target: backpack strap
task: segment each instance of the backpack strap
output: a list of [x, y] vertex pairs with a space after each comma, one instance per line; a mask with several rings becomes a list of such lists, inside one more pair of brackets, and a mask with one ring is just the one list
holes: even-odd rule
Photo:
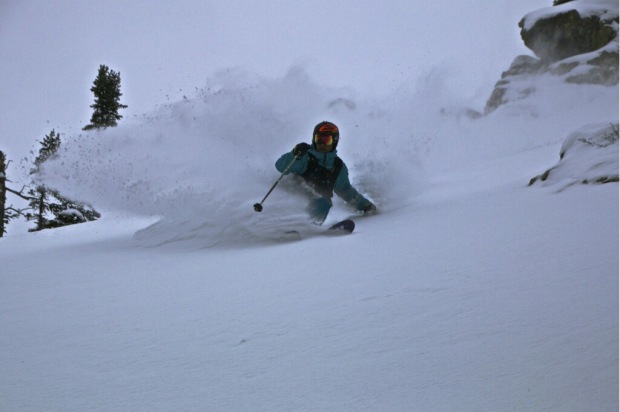
[[328, 169], [318, 163], [318, 159], [308, 152], [308, 165], [305, 172], [301, 175], [308, 184], [322, 196], [329, 198], [333, 198], [333, 192], [336, 181], [344, 164], [344, 162], [336, 155], [332, 169]]
[[339, 175], [344, 163], [337, 155], [334, 161], [334, 166], [332, 170], [333, 181], [335, 185], [335, 183]]

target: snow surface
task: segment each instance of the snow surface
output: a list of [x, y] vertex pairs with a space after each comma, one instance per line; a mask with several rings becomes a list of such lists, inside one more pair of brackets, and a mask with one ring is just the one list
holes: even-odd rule
[[[458, 99], [442, 83], [441, 73], [431, 72], [414, 88], [380, 96], [322, 87], [296, 67], [282, 78], [262, 78], [237, 70], [223, 71], [192, 97], [105, 132], [74, 136], [58, 159], [45, 165], [46, 181], [64, 194], [93, 202], [104, 216], [95, 222], [0, 239], [0, 411], [617, 411], [618, 407], [618, 184], [566, 186], [571, 172], [559, 173], [544, 185], [527, 187], [530, 178], [556, 163], [565, 138], [586, 125], [618, 122], [618, 88], [567, 84], [549, 75], [532, 79], [537, 89], [526, 99], [511, 103], [476, 121], [464, 115]], [[341, 129], [340, 153], [350, 169], [352, 182], [379, 206], [380, 215], [358, 219], [355, 233], [339, 237], [314, 236], [297, 242], [276, 241], [277, 231], [304, 224], [304, 201], [286, 177], [256, 214], [252, 208], [279, 176], [273, 165], [279, 154], [308, 139], [315, 122], [333, 120]], [[327, 223], [354, 213], [337, 201]]]

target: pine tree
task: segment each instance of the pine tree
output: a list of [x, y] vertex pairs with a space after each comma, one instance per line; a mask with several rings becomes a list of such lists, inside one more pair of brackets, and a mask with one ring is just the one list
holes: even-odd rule
[[115, 127], [122, 116], [118, 113], [119, 109], [127, 108], [127, 106], [120, 103], [120, 98], [122, 95], [120, 88], [121, 81], [120, 74], [110, 69], [105, 65], [100, 65], [98, 74], [90, 90], [94, 93], [95, 99], [95, 103], [89, 107], [94, 109], [90, 122], [83, 130], [87, 130], [110, 127]]
[[[63, 196], [56, 190], [50, 189], [41, 184], [35, 183], [35, 188], [29, 191], [30, 201], [30, 207], [34, 212], [27, 215], [27, 220], [35, 220], [36, 226], [28, 231], [37, 231], [45, 229], [58, 227], [95, 220], [101, 216], [97, 211], [87, 204], [69, 199]], [[60, 135], [53, 130], [45, 137], [41, 144], [39, 154], [35, 160], [35, 166], [31, 171], [31, 175], [36, 176], [42, 163], [54, 156], [60, 147], [61, 143]], [[53, 215], [53, 219], [48, 219], [48, 212]]]

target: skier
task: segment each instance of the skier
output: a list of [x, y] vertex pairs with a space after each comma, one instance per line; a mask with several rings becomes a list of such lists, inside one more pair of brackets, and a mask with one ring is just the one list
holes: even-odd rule
[[339, 139], [339, 131], [337, 126], [331, 122], [323, 121], [315, 126], [313, 133], [312, 144], [300, 143], [295, 146], [292, 152], [285, 153], [275, 162], [276, 169], [282, 173], [293, 173], [302, 177], [306, 184], [310, 186], [316, 195], [310, 202], [307, 209], [313, 223], [322, 224], [326, 218], [332, 206], [333, 192], [359, 211], [370, 214], [376, 212], [376, 206], [357, 191], [351, 184], [349, 180], [347, 167], [337, 155], [336, 149]]

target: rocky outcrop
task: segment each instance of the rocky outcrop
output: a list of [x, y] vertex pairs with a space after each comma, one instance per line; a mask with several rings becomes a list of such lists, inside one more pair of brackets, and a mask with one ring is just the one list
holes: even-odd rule
[[[536, 56], [546, 63], [553, 63], [577, 55], [591, 52], [600, 49], [616, 38], [617, 34], [612, 25], [613, 21], [603, 20], [597, 15], [582, 17], [577, 10], [573, 9], [537, 20], [530, 28], [524, 27], [526, 19], [524, 18], [520, 21], [521, 35], [525, 45], [534, 52]], [[619, 19], [616, 15], [615, 22]]]
[[618, 85], [618, 7], [613, 0], [608, 1], [576, 0], [556, 0], [553, 7], [548, 7], [526, 15], [519, 23], [522, 38], [526, 46], [532, 50], [536, 57], [528, 56], [518, 56], [497, 83], [485, 107], [485, 114], [492, 112], [505, 103], [525, 98], [533, 91], [530, 87], [524, 86], [528, 82], [519, 82], [524, 76], [541, 75], [547, 73], [562, 77], [567, 83], [594, 84], [613, 86]]
[[542, 61], [531, 56], [521, 55], [515, 59], [508, 70], [502, 73], [501, 79], [496, 83], [493, 91], [486, 104], [485, 110], [485, 114], [492, 112], [500, 106], [510, 101], [524, 99], [535, 90], [531, 87], [513, 87], [511, 84], [514, 79], [523, 76], [540, 74], [546, 70], [546, 68]]
[[615, 183], [619, 182], [618, 159], [619, 123], [604, 124], [606, 123], [587, 125], [572, 133], [566, 138], [560, 150], [558, 163], [541, 174], [534, 177], [530, 180], [529, 185], [539, 184], [556, 187], [559, 191], [576, 184], [592, 184]]

